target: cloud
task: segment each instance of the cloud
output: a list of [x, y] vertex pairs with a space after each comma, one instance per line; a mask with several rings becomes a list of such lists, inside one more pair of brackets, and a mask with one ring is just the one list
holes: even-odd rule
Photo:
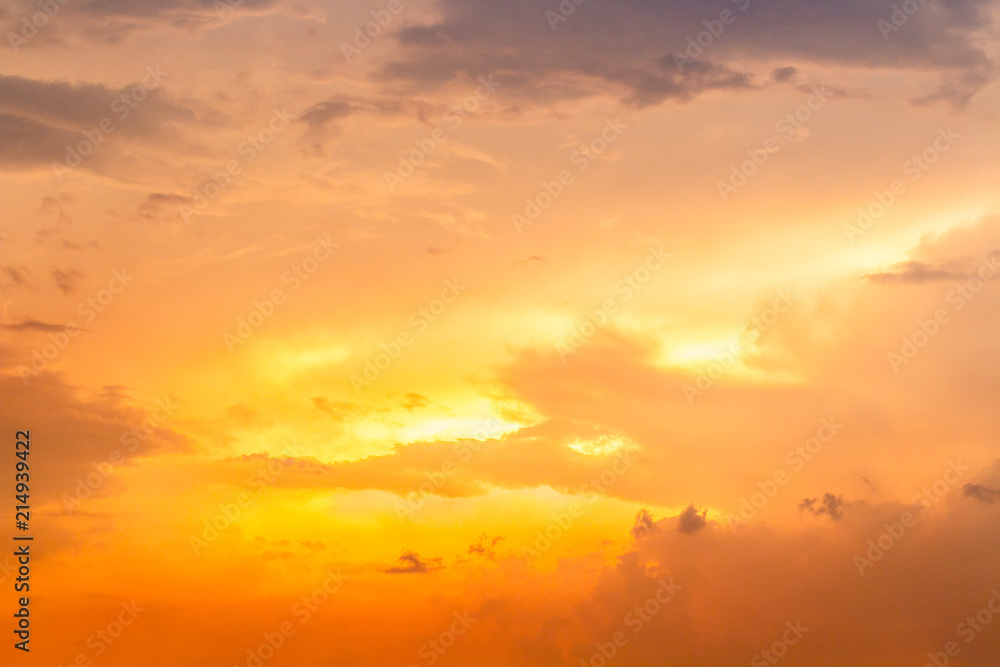
[[486, 558], [490, 560], [495, 560], [497, 556], [495, 549], [496, 545], [505, 539], [503, 536], [495, 536], [491, 538], [484, 532], [477, 541], [468, 548], [468, 553], [478, 555]]
[[657, 530], [658, 530], [652, 517], [648, 510], [643, 509], [636, 515], [634, 524], [630, 530], [630, 533], [634, 539], [639, 540]]
[[426, 407], [429, 403], [428, 397], [422, 395], [414, 392], [406, 393], [405, 399], [402, 404], [403, 407], [410, 411], [420, 408]]
[[388, 568], [384, 570], [385, 573], [396, 574], [423, 574], [435, 570], [443, 568], [442, 558], [432, 558], [425, 561], [421, 559], [419, 555], [411, 551], [407, 551], [402, 554], [398, 560], [402, 565]]
[[[21, 359], [8, 348], [0, 348], [4, 365], [0, 370], [0, 386], [4, 399], [0, 404], [0, 419], [5, 423], [24, 425], [38, 442], [58, 443], [58, 446], [40, 446], [32, 452], [32, 470], [46, 482], [32, 491], [39, 504], [75, 496], [79, 486], [97, 498], [122, 492], [121, 480], [113, 475], [95, 489], [87, 489], [81, 480], [95, 473], [95, 467], [107, 462], [113, 452], [118, 451], [125, 465], [132, 465], [137, 458], [169, 453], [189, 453], [191, 449], [188, 438], [173, 429], [168, 421], [152, 419], [152, 410], [136, 404], [122, 387], [106, 386], [92, 391], [66, 383], [60, 375], [45, 370], [25, 384], [16, 373], [17, 359], [26, 364], [28, 358]], [[25, 330], [53, 331], [52, 325], [29, 321]]]
[[808, 512], [815, 516], [823, 515], [825, 514], [836, 520], [842, 519], [846, 504], [842, 496], [836, 496], [830, 493], [825, 493], [822, 498], [821, 502], [819, 498], [806, 498], [798, 505], [800, 512]]
[[992, 252], [977, 261], [970, 258], [954, 259], [937, 262], [908, 261], [893, 265], [893, 271], [870, 274], [866, 277], [873, 282], [881, 284], [917, 284], [944, 281], [952, 281], [968, 279], [976, 276], [976, 265], [986, 259], [996, 261], [998, 257], [998, 252]]
[[[469, 0], [441, 0], [436, 21], [405, 27], [394, 33], [401, 52], [379, 72], [383, 79], [434, 88], [464, 73], [502, 72], [502, 95], [541, 102], [569, 100], [596, 94], [612, 94], [637, 107], [673, 100], [684, 101], [704, 92], [719, 89], [752, 89], [753, 73], [731, 68], [733, 63], [751, 53], [756, 61], [793, 61], [767, 74], [773, 81], [789, 81], [799, 64], [936, 73], [940, 78], [938, 89], [916, 99], [921, 103], [944, 101], [959, 108], [997, 75], [991, 60], [979, 46], [979, 33], [993, 22], [990, 0], [966, 0], [956, 3], [930, 1], [887, 41], [876, 26], [893, 15], [893, 0], [878, 0], [861, 4], [843, 0], [820, 3], [802, 0], [779, 3], [673, 0], [602, 2], [598, 0], [579, 6], [563, 21], [552, 18], [556, 8], [523, 0], [488, 4]], [[690, 46], [709, 21], [716, 21], [724, 9], [735, 17], [707, 46]], [[672, 54], [683, 52], [696, 58], [679, 65]]]
[[964, 496], [980, 501], [990, 503], [1000, 500], [1000, 489], [996, 489], [980, 484], [967, 483], [963, 488]]
[[[102, 84], [36, 80], [19, 76], [0, 76], [0, 168], [20, 170], [59, 163], [68, 168], [78, 163], [72, 156], [75, 150], [79, 155], [79, 168], [103, 172], [126, 152], [125, 142], [133, 149], [138, 145], [184, 151], [191, 150], [175, 133], [175, 125], [198, 121], [205, 123], [208, 118], [198, 118], [192, 109], [169, 98], [162, 87], [146, 89], [142, 101], [134, 104], [134, 109], [122, 102], [122, 97], [130, 94], [139, 84], [111, 88]], [[110, 123], [114, 130], [108, 134], [98, 129], [102, 122]], [[81, 152], [78, 148], [82, 143], [87, 145]]]
[[0, 328], [10, 331], [33, 331], [53, 333], [65, 331], [66, 324], [58, 324], [43, 322], [35, 319], [27, 318], [16, 324], [0, 324]]
[[27, 289], [34, 288], [30, 280], [31, 272], [27, 267], [15, 265], [8, 265], [1, 268], [0, 272], [7, 278], [2, 288], [7, 289], [13, 288], [18, 289]]
[[[808, 629], [803, 640], [786, 650], [789, 664], [911, 664], [923, 660], [955, 636], [955, 626], [989, 600], [1000, 558], [995, 546], [1000, 536], [1000, 525], [986, 512], [973, 516], [950, 499], [925, 512], [895, 501], [863, 506], [838, 521], [810, 527], [762, 523], [735, 533], [710, 520], [695, 543], [677, 531], [659, 531], [618, 556], [616, 564], [604, 567], [592, 590], [582, 595], [573, 612], [574, 625], [563, 634], [568, 647], [563, 663], [576, 664], [594, 654], [594, 643], [625, 629], [629, 641], [616, 654], [614, 664], [630, 667], [661, 663], [668, 645], [671, 665], [744, 665], [781, 636], [790, 621]], [[989, 664], [1000, 642], [994, 634], [984, 633], [961, 649], [968, 664]], [[867, 559], [868, 540], [880, 541], [889, 548], [860, 574], [856, 558]], [[916, 524], [890, 540], [886, 527], [895, 525], [906, 510], [919, 514]], [[662, 593], [671, 582], [680, 588], [667, 604]], [[557, 613], [554, 609], [534, 622], [536, 628]], [[562, 563], [567, 573], [585, 560]], [[886, 618], [907, 618], [906, 624], [886, 623]], [[758, 612], [748, 621], [745, 610], [751, 606]]]
[[690, 504], [679, 516], [678, 531], [684, 534], [692, 534], [704, 528], [707, 523], [706, 515], [708, 510], [704, 510], [700, 514], [694, 504]]
[[[37, 49], [52, 45], [65, 46], [69, 37], [105, 44], [118, 44], [135, 34], [161, 28], [183, 33], [196, 34], [223, 26], [234, 19], [277, 11], [285, 4], [274, 0], [240, 0], [213, 2], [198, 0], [91, 0], [85, 3], [69, 2], [59, 4], [59, 13], [31, 41], [30, 45], [24, 48]], [[29, 0], [14, 0], [0, 24], [5, 35], [10, 31], [21, 34], [21, 16], [29, 16], [38, 11], [37, 5]], [[289, 6], [287, 13], [291, 15], [303, 15]]]
[[52, 275], [58, 289], [66, 296], [71, 294], [78, 290], [79, 284], [84, 275], [78, 270], [73, 270], [63, 271], [57, 268], [53, 268]]

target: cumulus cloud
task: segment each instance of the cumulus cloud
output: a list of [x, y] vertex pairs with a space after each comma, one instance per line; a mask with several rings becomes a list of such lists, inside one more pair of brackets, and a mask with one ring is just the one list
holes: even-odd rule
[[648, 510], [643, 509], [636, 515], [634, 524], [630, 530], [630, 533], [634, 539], [638, 540], [655, 531], [658, 530], [652, 517]]
[[678, 516], [678, 531], [684, 534], [692, 534], [700, 530], [706, 526], [707, 522], [707, 509], [699, 513], [695, 505], [691, 504]]

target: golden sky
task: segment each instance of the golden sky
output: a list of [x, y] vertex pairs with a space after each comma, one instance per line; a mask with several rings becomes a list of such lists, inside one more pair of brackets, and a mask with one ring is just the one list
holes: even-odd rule
[[14, 649], [15, 547], [2, 549], [4, 666], [463, 666], [996, 665], [1000, 634], [1000, 453], [997, 424], [1000, 389], [1000, 166], [998, 4], [989, 0], [786, 0], [591, 0], [480, 2], [469, 0], [0, 0], [0, 221], [0, 419], [5, 427], [3, 543], [14, 545], [15, 431], [31, 430], [31, 653]]

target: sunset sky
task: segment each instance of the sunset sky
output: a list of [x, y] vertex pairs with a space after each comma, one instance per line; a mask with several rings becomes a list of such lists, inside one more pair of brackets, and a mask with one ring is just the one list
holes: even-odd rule
[[[339, 0], [0, 0], [0, 421], [3, 425], [2, 665], [61, 667], [643, 666], [995, 666], [1000, 644], [1000, 232], [1000, 3], [988, 0]], [[31, 432], [31, 653], [14, 649], [14, 442], [16, 430]]]

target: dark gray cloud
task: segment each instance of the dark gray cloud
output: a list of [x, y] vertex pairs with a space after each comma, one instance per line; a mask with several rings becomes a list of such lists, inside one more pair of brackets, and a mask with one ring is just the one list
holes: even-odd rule
[[[714, 0], [588, 0], [563, 20], [550, 20], [560, 3], [522, 0], [500, 3], [446, 0], [439, 3], [441, 20], [433, 24], [403, 28], [395, 35], [403, 52], [379, 72], [385, 80], [417, 86], [434, 86], [464, 75], [498, 71], [505, 95], [516, 94], [539, 102], [546, 94], [568, 99], [598, 92], [618, 91], [623, 100], [636, 106], [686, 99], [709, 89], [749, 89], [753, 78], [748, 68], [757, 63], [787, 60], [791, 63], [761, 75], [777, 82], [792, 79], [792, 63], [920, 70], [940, 74], [941, 86], [916, 100], [924, 103], [943, 100], [960, 107], [996, 74], [996, 68], [976, 42], [992, 21], [988, 0], [930, 1], [886, 40], [878, 21], [892, 19], [894, 0], [875, 0], [871, 2], [794, 0], [778, 3]], [[712, 22], [719, 35], [703, 35], [701, 47], [694, 40], [707, 29], [704, 22]], [[686, 54], [698, 60], [679, 67], [673, 54]], [[723, 11], [731, 12], [732, 22], [723, 26], [718, 20]]]
[[808, 512], [814, 516], [827, 515], [834, 519], [841, 519], [844, 513], [844, 509], [847, 505], [842, 496], [836, 496], [830, 493], [825, 493], [822, 498], [805, 498], [798, 506], [800, 511], [804, 512]]
[[47, 332], [52, 333], [64, 331], [67, 327], [62, 324], [57, 324], [39, 321], [39, 320], [28, 318], [14, 324], [0, 324], [0, 329], [10, 331], [21, 332], [25, 331], [32, 332]]
[[630, 530], [630, 534], [637, 540], [641, 539], [646, 536], [658, 530], [650, 512], [644, 508], [636, 515], [634, 524]]
[[[178, 146], [177, 124], [198, 121], [193, 110], [171, 99], [160, 86], [166, 73], [158, 71], [156, 76], [144, 74], [148, 87], [138, 83], [120, 88], [95, 84], [37, 80], [14, 76], [0, 76], [0, 168], [24, 169], [55, 163], [99, 171], [121, 154], [120, 146], [124, 138], [147, 145]], [[103, 121], [105, 129], [111, 128], [110, 132], [100, 129]]]
[[1000, 489], [996, 489], [980, 484], [967, 483], [963, 488], [965, 496], [980, 501], [990, 503], [1000, 501]]
[[384, 572], [392, 574], [423, 574], [443, 567], [442, 558], [432, 558], [424, 560], [416, 553], [408, 551], [402, 554], [398, 560], [401, 565], [396, 566], [385, 569]]
[[699, 512], [694, 504], [690, 504], [679, 516], [678, 530], [682, 533], [687, 534], [692, 534], [705, 527], [707, 523], [707, 509]]

